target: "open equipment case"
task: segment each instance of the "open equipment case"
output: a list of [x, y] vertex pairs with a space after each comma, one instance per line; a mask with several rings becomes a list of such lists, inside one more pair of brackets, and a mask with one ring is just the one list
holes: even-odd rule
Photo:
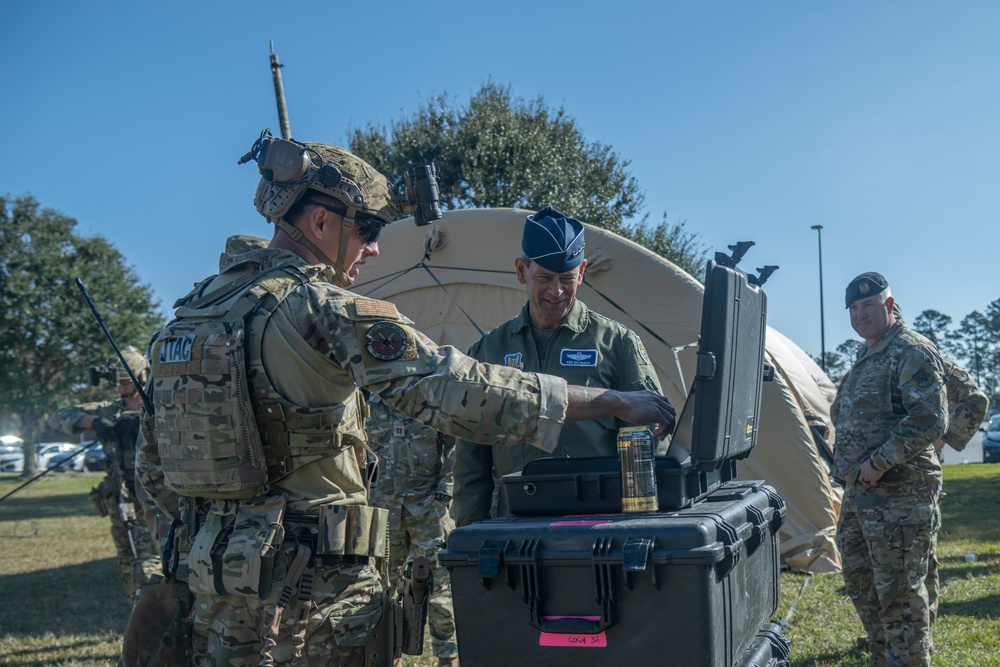
[[[708, 261], [696, 376], [667, 453], [655, 460], [659, 512], [622, 514], [618, 458], [535, 459], [520, 473], [500, 478], [508, 515], [454, 529], [438, 558], [450, 571], [461, 663], [475, 667], [614, 665], [728, 667], [754, 664], [754, 659], [787, 641], [765, 622], [777, 608], [779, 597], [779, 530], [785, 518], [785, 504], [777, 493], [762, 481], [734, 482], [735, 462], [749, 455], [757, 440], [762, 381], [774, 375], [765, 362], [766, 297], [761, 287], [775, 267], [763, 267], [755, 277], [735, 267], [752, 242], [739, 243]], [[782, 665], [782, 649], [775, 649], [775, 665]]]

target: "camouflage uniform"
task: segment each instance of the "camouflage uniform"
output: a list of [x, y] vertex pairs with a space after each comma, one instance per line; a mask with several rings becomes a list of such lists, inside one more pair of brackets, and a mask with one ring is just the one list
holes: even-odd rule
[[[310, 265], [291, 251], [270, 248], [223, 254], [219, 275], [205, 280], [174, 306], [182, 308], [203, 295], [232, 286], [264, 282], [289, 271], [307, 278], [278, 303], [271, 301], [247, 318], [246, 349], [261, 351], [260, 370], [250, 365], [249, 382], [256, 410], [262, 396], [276, 392], [287, 407], [283, 419], [309, 424], [316, 414], [343, 413], [341, 422], [304, 432], [291, 432], [294, 438], [283, 444], [290, 468], [282, 476], [268, 477], [269, 490], [287, 497], [285, 536], [279, 554], [297, 554], [296, 532], [327, 509], [366, 505], [369, 485], [365, 473], [367, 443], [359, 419], [360, 387], [365, 387], [396, 409], [438, 430], [487, 443], [532, 443], [549, 452], [555, 448], [569, 399], [565, 380], [479, 364], [450, 347], [437, 347], [390, 304], [362, 298], [329, 282], [336, 277], [328, 265]], [[306, 567], [311, 590], [301, 582], [279, 618], [273, 598], [261, 600], [255, 595], [219, 595], [195, 591], [193, 622], [194, 664], [257, 665], [265, 648], [278, 663], [292, 658], [296, 646], [304, 652], [310, 665], [363, 665], [365, 646], [383, 615], [384, 584], [375, 559], [322, 556], [311, 559]], [[208, 393], [208, 387], [171, 387], [159, 380], [169, 366], [154, 353], [152, 379], [156, 422], [144, 422], [137, 460], [137, 474], [151, 501], [172, 517], [180, 517], [182, 506], [165, 479], [159, 437], [164, 437], [161, 405]], [[212, 500], [209, 512], [222, 512], [258, 501]], [[296, 565], [278, 558], [274, 570], [275, 591], [282, 586], [285, 569]], [[212, 436], [211, 418], [204, 420], [207, 436]], [[268, 638], [268, 625], [277, 633]]]
[[[989, 400], [983, 391], [977, 387], [971, 375], [955, 362], [950, 360], [944, 360], [943, 364], [948, 402], [949, 426], [942, 440], [958, 452], [964, 449], [985, 418], [989, 404]], [[939, 563], [936, 556], [937, 538], [935, 533], [931, 548], [927, 581], [927, 587], [931, 624], [936, 620], [938, 608], [939, 578]], [[937, 506], [937, 523], [941, 523], [939, 502]]]
[[139, 423], [139, 412], [128, 410], [122, 400], [61, 407], [50, 417], [49, 422], [53, 428], [69, 434], [81, 432], [75, 425], [83, 417], [89, 415], [101, 418], [115, 424], [118, 439], [101, 438], [101, 445], [107, 458], [107, 473], [104, 479], [91, 493], [91, 499], [111, 521], [111, 531], [126, 597], [132, 603], [137, 591], [150, 577], [161, 572], [159, 552], [143, 519], [140, 505], [137, 501], [134, 479], [135, 444]]
[[[639, 337], [620, 323], [588, 309], [578, 298], [548, 342], [546, 355], [534, 340], [527, 303], [518, 315], [485, 335], [470, 348], [469, 355], [485, 363], [509, 365], [526, 370], [553, 374], [566, 379], [569, 383], [625, 391], [644, 389], [661, 392], [658, 378]], [[531, 446], [488, 448], [461, 441], [456, 444], [455, 479], [455, 496], [452, 514], [458, 526], [489, 518], [496, 480], [503, 475], [521, 471], [528, 462], [547, 454]], [[617, 430], [625, 424], [612, 418], [568, 423], [563, 431], [552, 457], [617, 456]], [[596, 353], [578, 366], [567, 361], [566, 354], [580, 351]]]
[[431, 429], [401, 414], [373, 395], [370, 405], [370, 417], [366, 424], [370, 443], [379, 460], [379, 479], [372, 489], [370, 505], [389, 509], [390, 553], [390, 583], [392, 595], [396, 594], [397, 581], [407, 560], [418, 557], [428, 557], [432, 563], [433, 591], [428, 604], [428, 622], [434, 656], [452, 658], [458, 656], [449, 572], [437, 562], [437, 554], [454, 525], [449, 515], [449, 505], [453, 491], [454, 439]]
[[[833, 474], [846, 484], [836, 538], [842, 556], [845, 585], [866, 630], [872, 655], [871, 665], [879, 667], [891, 665], [921, 666], [930, 664], [930, 612], [926, 585], [931, 547], [939, 526], [937, 505], [941, 484], [941, 468], [931, 444], [945, 433], [947, 404], [940, 357], [931, 342], [897, 322], [871, 347], [863, 346], [839, 389], [831, 413], [837, 435]], [[859, 467], [866, 461], [883, 474], [877, 485], [867, 486], [858, 481]]]

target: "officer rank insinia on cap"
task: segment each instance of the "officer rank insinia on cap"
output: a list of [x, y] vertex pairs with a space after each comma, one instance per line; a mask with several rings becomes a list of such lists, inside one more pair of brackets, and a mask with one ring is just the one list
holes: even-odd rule
[[885, 278], [880, 274], [876, 272], [866, 272], [861, 274], [851, 281], [846, 289], [845, 298], [845, 307], [849, 308], [851, 303], [858, 300], [880, 294], [888, 289], [889, 285]]
[[584, 225], [577, 220], [569, 217], [551, 207], [547, 206], [526, 218], [522, 239], [522, 251], [525, 256], [541, 265], [545, 269], [558, 273], [564, 273], [577, 267], [584, 261]]

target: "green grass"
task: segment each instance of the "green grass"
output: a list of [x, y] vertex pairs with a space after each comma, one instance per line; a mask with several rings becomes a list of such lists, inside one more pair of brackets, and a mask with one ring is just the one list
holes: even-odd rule
[[[107, 520], [99, 517], [86, 498], [87, 491], [101, 479], [99, 474], [61, 474], [41, 481], [0, 503], [0, 665], [59, 665], [77, 667], [116, 665], [121, 637], [129, 616], [123, 597]], [[935, 667], [1000, 667], [1000, 508], [1000, 465], [946, 466], [940, 553], [942, 584], [940, 614], [934, 629]], [[782, 600], [774, 619], [785, 618], [794, 605], [786, 635], [793, 640], [792, 665], [796, 667], [865, 667], [868, 655], [855, 644], [863, 630], [845, 593], [840, 574], [810, 576], [782, 573]], [[406, 667], [435, 667], [429, 652], [422, 658], [403, 657]], [[20, 483], [11, 476], [1, 476], [0, 497]], [[976, 553], [976, 561], [966, 562], [967, 553]]]
[[[942, 502], [943, 523], [939, 538], [939, 553], [941, 585], [939, 615], [932, 631], [935, 647], [932, 663], [945, 667], [1000, 667], [1000, 486], [1000, 465], [948, 465], [944, 470], [946, 495]], [[782, 600], [775, 617], [784, 618], [795, 604], [786, 635], [793, 641], [793, 667], [867, 667], [868, 653], [857, 648], [856, 641], [865, 632], [846, 594], [840, 574], [810, 576], [790, 573], [782, 573]], [[965, 556], [971, 552], [977, 559], [968, 563]]]

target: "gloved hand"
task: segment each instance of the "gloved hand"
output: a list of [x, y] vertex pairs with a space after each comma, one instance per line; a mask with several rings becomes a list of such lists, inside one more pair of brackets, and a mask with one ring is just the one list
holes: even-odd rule
[[114, 422], [98, 417], [91, 424], [90, 429], [94, 431], [100, 441], [106, 441], [115, 440], [117, 436]]

